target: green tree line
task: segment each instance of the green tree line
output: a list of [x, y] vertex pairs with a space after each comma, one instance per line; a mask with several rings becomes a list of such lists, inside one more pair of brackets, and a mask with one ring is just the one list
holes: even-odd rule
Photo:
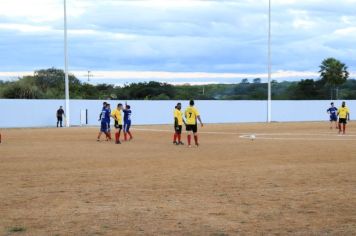
[[[71, 99], [94, 99], [147, 100], [186, 100], [190, 99], [211, 100], [263, 100], [267, 99], [267, 84], [261, 82], [261, 78], [257, 78], [251, 81], [244, 79], [238, 84], [185, 85], [174, 86], [174, 85], [152, 81], [150, 82], [134, 83], [121, 86], [116, 86], [109, 84], [99, 84], [95, 85], [82, 82], [73, 75], [69, 74], [70, 92]], [[314, 100], [335, 98], [344, 99], [356, 99], [356, 80], [352, 79], [348, 79], [347, 67], [336, 59], [332, 58], [328, 58], [321, 63], [320, 70], [320, 79], [316, 80], [312, 79], [306, 79], [296, 82], [282, 82], [272, 81], [272, 98], [276, 100]], [[0, 81], [0, 98], [19, 99], [64, 99], [64, 74], [63, 70], [53, 68], [35, 71], [34, 76], [25, 76], [14, 81]]]

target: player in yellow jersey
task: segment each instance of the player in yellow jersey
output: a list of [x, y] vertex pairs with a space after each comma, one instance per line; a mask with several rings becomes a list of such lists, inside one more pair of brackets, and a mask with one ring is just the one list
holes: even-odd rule
[[184, 144], [181, 140], [182, 127], [185, 122], [183, 118], [183, 114], [181, 110], [181, 103], [177, 103], [177, 104], [174, 111], [174, 129], [175, 131], [173, 139], [173, 144], [180, 145], [184, 145]]
[[186, 129], [188, 133], [187, 139], [188, 141], [188, 147], [191, 147], [191, 137], [192, 133], [194, 135], [195, 145], [198, 146], [199, 146], [198, 139], [198, 135], [197, 133], [198, 129], [197, 125], [197, 121], [199, 121], [201, 125], [202, 128], [203, 126], [203, 125], [199, 112], [194, 106], [194, 102], [192, 99], [189, 104], [189, 106], [185, 111], [186, 125]]
[[115, 120], [115, 124], [114, 126], [116, 130], [115, 133], [115, 143], [117, 144], [121, 144], [120, 139], [121, 131], [123, 127], [122, 122], [122, 116], [121, 111], [123, 107], [123, 106], [120, 102], [117, 106], [117, 108], [112, 111], [111, 115], [114, 120]]
[[345, 134], [347, 121], [351, 120], [350, 119], [350, 112], [348, 107], [347, 107], [345, 102], [343, 100], [342, 105], [338, 110], [339, 122], [339, 133], [340, 135], [342, 131], [343, 134]]

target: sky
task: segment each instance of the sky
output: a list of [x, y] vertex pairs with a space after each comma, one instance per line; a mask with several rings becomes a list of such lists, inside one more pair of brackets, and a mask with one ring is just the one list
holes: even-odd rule
[[[133, 82], [154, 80], [176, 84], [236, 83], [245, 78], [266, 78], [267, 67], [268, 0], [89, 0], [67, 0], [68, 18], [69, 70], [82, 80], [86, 80], [87, 71], [91, 71], [90, 83], [112, 83], [118, 85]], [[318, 78], [318, 68], [322, 60], [328, 57], [334, 57], [345, 63], [349, 68], [352, 77], [356, 77], [356, 0], [272, 0], [272, 78], [278, 80], [290, 80], [310, 78]], [[63, 49], [63, 0], [0, 0], [0, 79], [12, 79], [27, 74], [33, 74], [34, 70], [53, 67], [64, 68]]]

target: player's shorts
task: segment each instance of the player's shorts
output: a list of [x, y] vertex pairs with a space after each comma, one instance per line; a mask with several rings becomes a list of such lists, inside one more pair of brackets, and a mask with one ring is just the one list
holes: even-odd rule
[[182, 125], [178, 125], [174, 127], [174, 129], [177, 134], [181, 134], [182, 132]]
[[131, 121], [126, 121], [128, 122], [124, 122], [124, 132], [129, 132], [131, 125]]
[[123, 128], [122, 124], [119, 124], [116, 120], [114, 126], [116, 129], [122, 129]]
[[192, 131], [193, 133], [197, 133], [198, 129], [197, 124], [193, 125], [188, 125], [187, 123], [186, 127], [186, 131]]
[[61, 122], [63, 121], [63, 117], [61, 116], [57, 116], [57, 120]]
[[331, 117], [330, 115], [330, 121], [337, 121], [337, 116], [336, 115], [332, 115]]
[[339, 118], [339, 123], [342, 124], [347, 124], [347, 119], [345, 118]]
[[108, 122], [101, 122], [101, 126], [100, 130], [101, 132], [105, 132], [106, 133], [110, 131], [110, 126]]

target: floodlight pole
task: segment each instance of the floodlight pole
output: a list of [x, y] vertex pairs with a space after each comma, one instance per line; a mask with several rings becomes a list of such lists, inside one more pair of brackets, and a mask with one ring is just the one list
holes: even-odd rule
[[69, 87], [68, 68], [68, 57], [67, 38], [67, 15], [66, 0], [64, 0], [64, 54], [65, 74], [65, 105], [66, 123], [66, 127], [70, 127], [70, 110], [69, 97]]
[[268, 93], [267, 112], [267, 122], [270, 123], [272, 119], [272, 106], [271, 85], [271, 77], [272, 72], [271, 67], [272, 69], [271, 63], [272, 65], [271, 58], [271, 0], [269, 0], [268, 15]]

